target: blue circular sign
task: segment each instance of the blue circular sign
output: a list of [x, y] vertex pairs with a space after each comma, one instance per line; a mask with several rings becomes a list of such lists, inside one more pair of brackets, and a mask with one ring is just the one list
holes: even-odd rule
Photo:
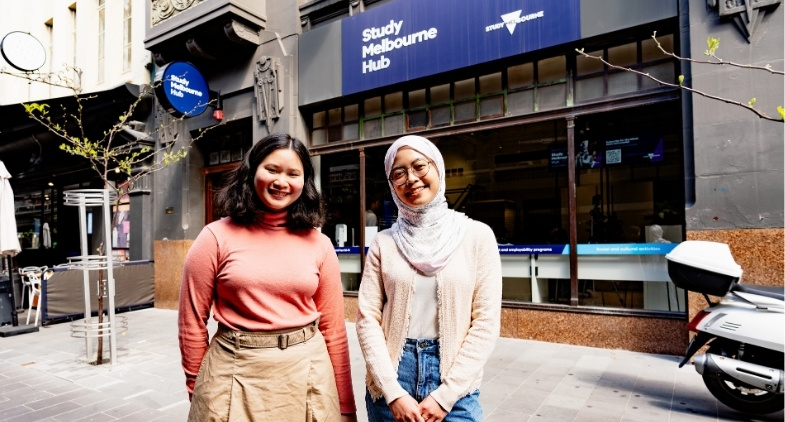
[[155, 79], [155, 89], [156, 95], [162, 106], [170, 113], [177, 117], [191, 117], [200, 115], [206, 108], [210, 100], [210, 93], [206, 80], [198, 69], [190, 63], [184, 62], [172, 62], [158, 69]]

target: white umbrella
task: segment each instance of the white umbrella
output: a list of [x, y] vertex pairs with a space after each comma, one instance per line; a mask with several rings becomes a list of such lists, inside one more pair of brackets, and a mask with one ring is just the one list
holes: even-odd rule
[[[15, 215], [14, 196], [9, 180], [12, 177], [1, 160], [0, 162], [0, 258], [6, 260], [9, 268], [9, 277], [12, 282], [12, 289], [11, 297], [12, 303], [15, 302], [15, 298], [13, 286], [14, 277], [11, 268], [11, 258], [22, 251], [18, 240]], [[6, 326], [0, 327], [0, 337], [5, 337], [38, 331], [37, 325], [29, 325], [19, 326], [16, 311], [12, 310], [12, 326]]]
[[14, 256], [19, 253], [21, 249], [17, 235], [17, 230], [15, 214], [14, 195], [9, 180], [12, 177], [1, 160], [0, 163], [0, 257], [10, 256]]

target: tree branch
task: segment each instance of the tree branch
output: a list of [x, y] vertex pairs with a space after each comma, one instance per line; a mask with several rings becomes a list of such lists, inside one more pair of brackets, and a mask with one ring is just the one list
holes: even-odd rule
[[740, 64], [728, 61], [725, 61], [715, 55], [716, 50], [719, 46], [719, 38], [707, 38], [708, 49], [703, 54], [718, 61], [702, 60], [698, 60], [679, 56], [664, 49], [656, 37], [656, 30], [651, 37], [656, 43], [659, 49], [665, 54], [680, 61], [684, 61], [692, 63], [715, 65], [724, 65], [747, 69], [765, 71], [775, 75], [785, 75], [785, 72], [772, 69], [770, 65], [762, 66], [757, 66], [746, 64]]
[[[714, 95], [698, 90], [686, 86], [681, 83], [676, 84], [663, 81], [647, 73], [626, 67], [615, 65], [609, 62], [602, 57], [592, 55], [585, 53], [583, 49], [576, 49], [576, 52], [588, 58], [598, 60], [610, 68], [629, 72], [643, 76], [661, 85], [681, 89], [704, 97], [723, 102], [741, 107], [750, 111], [763, 119], [781, 123], [785, 121], [781, 118], [772, 117], [758, 110], [753, 107], [754, 99], [746, 104], [738, 101], [725, 98]], [[660, 49], [669, 55], [680, 60], [688, 60], [679, 57], [671, 53], [667, 53], [660, 45]], [[712, 62], [700, 62], [704, 63], [721, 64]], [[683, 78], [683, 76], [680, 76], [680, 83]], [[730, 64], [730, 62], [724, 62], [724, 64]], [[771, 69], [761, 68], [760, 69], [770, 70]]]

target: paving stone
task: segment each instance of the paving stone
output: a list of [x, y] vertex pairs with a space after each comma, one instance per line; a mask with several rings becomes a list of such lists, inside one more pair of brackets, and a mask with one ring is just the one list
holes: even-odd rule
[[74, 403], [66, 401], [67, 402], [58, 403], [54, 405], [43, 408], [11, 418], [7, 419], [6, 422], [36, 422], [41, 420], [47, 418], [71, 411], [80, 407]]
[[[524, 340], [500, 338], [484, 369], [484, 377], [479, 399], [484, 409], [485, 422], [568, 421], [586, 422], [623, 421], [627, 422], [666, 421], [674, 422], [755, 420], [760, 421], [783, 421], [783, 412], [754, 419], [738, 413], [717, 402], [704, 386], [700, 375], [690, 366], [678, 368], [679, 357]], [[163, 309], [145, 309], [124, 313], [130, 323], [126, 336], [118, 336], [117, 361], [98, 366], [88, 363], [84, 339], [71, 338], [69, 324], [54, 324], [32, 333], [0, 340], [0, 420], [48, 422], [83, 421], [165, 422], [185, 420], [190, 406], [185, 389], [177, 337], [177, 312]], [[364, 407], [365, 385], [365, 367], [353, 324], [347, 323], [351, 363], [359, 422], [368, 422]], [[216, 323], [211, 321], [207, 331], [215, 333]], [[110, 358], [107, 341], [105, 357]], [[97, 349], [93, 340], [92, 353]]]
[[62, 413], [52, 418], [60, 422], [67, 422], [79, 420], [83, 420], [90, 417], [103, 412], [107, 410], [115, 408], [122, 404], [115, 400], [110, 399], [80, 407], [68, 412]]

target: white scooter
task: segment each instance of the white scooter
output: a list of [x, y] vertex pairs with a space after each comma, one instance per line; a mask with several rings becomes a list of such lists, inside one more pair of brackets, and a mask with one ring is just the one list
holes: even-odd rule
[[[698, 350], [708, 344], [708, 349], [705, 353], [694, 357], [694, 365], [710, 392], [722, 403], [740, 412], [759, 415], [776, 412], [784, 408], [783, 386], [785, 382], [784, 364], [785, 308], [783, 287], [740, 284], [742, 269], [733, 259], [728, 244], [703, 241], [684, 241], [666, 255], [669, 276], [677, 287], [703, 294], [709, 306], [697, 314], [688, 325], [689, 329], [697, 333], [690, 343], [679, 367], [685, 365]], [[712, 302], [708, 295], [723, 297], [720, 302]]]

